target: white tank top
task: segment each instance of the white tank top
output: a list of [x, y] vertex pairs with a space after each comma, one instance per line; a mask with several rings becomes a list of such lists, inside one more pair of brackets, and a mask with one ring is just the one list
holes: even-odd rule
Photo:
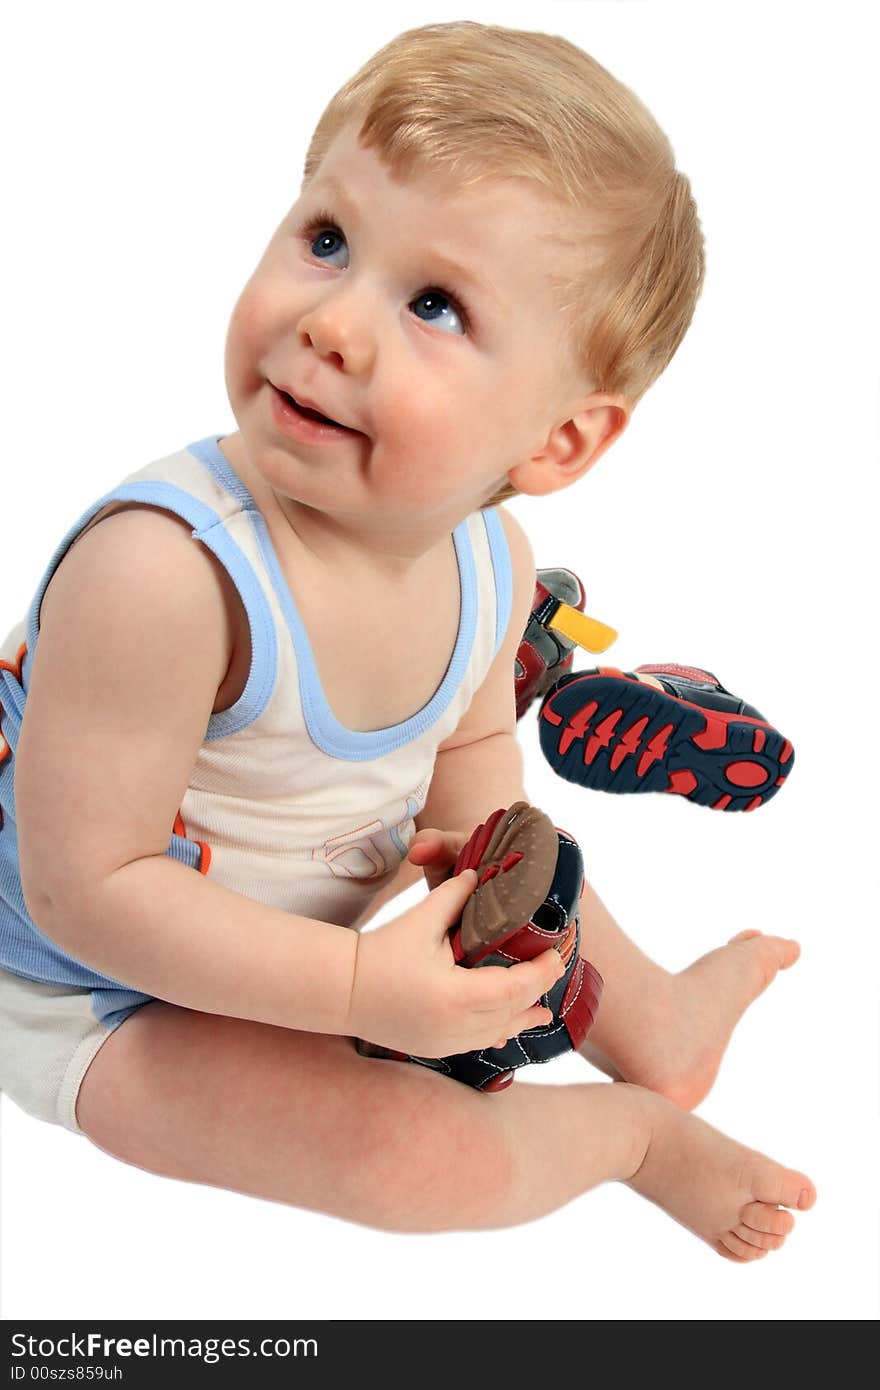
[[[92, 506], [69, 531], [51, 560], [28, 614], [0, 647], [0, 697], [4, 718], [0, 750], [0, 791], [7, 824], [14, 816], [12, 758], [25, 703], [43, 593], [66, 551], [96, 513], [115, 501], [146, 502], [180, 515], [226, 568], [244, 604], [251, 635], [251, 664], [244, 691], [232, 708], [211, 715], [165, 852], [223, 885], [267, 905], [342, 925], [351, 925], [399, 867], [414, 831], [413, 820], [425, 803], [438, 745], [455, 729], [487, 673], [507, 629], [511, 599], [511, 567], [504, 530], [495, 508], [472, 513], [453, 533], [460, 583], [460, 622], [453, 654], [442, 682], [429, 701], [407, 721], [375, 732], [350, 731], [334, 717], [323, 692], [308, 638], [260, 511], [217, 445], [221, 436], [210, 436], [140, 469]], [[71, 959], [40, 934], [26, 913], [19, 889], [0, 900], [0, 966], [49, 983], [119, 985]], [[0, 880], [11, 890], [14, 841], [0, 829]], [[173, 659], [169, 666], [169, 699], [174, 696]]]

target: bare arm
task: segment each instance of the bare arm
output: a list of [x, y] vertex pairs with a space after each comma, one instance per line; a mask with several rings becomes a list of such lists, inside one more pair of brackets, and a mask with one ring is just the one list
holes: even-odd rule
[[514, 686], [514, 661], [530, 614], [535, 582], [534, 556], [526, 536], [511, 514], [499, 508], [510, 551], [513, 576], [513, 593], [508, 628], [492, 667], [459, 724], [438, 750], [426, 804], [415, 821], [417, 832], [410, 846], [415, 851], [405, 859], [393, 880], [383, 888], [354, 925], [359, 929], [378, 913], [386, 903], [427, 877], [430, 886], [439, 879], [439, 873], [424, 871], [428, 860], [420, 848], [427, 840], [437, 846], [439, 830], [446, 838], [447, 857], [440, 861], [446, 868], [448, 854], [465, 843], [475, 828], [495, 810], [529, 798], [523, 787], [523, 760], [516, 733]]
[[454, 732], [440, 745], [426, 803], [416, 822], [417, 828], [437, 828], [469, 834], [495, 810], [527, 797], [523, 787], [523, 760], [517, 737], [514, 686], [514, 663], [530, 614], [536, 575], [534, 557], [527, 537], [513, 515], [502, 507], [499, 511], [509, 547], [513, 586], [508, 626], [494, 662]]
[[100, 971], [139, 990], [184, 1007], [310, 1031], [346, 1034], [358, 935], [345, 927], [270, 908], [214, 883], [188, 867], [165, 856], [137, 858], [90, 885], [78, 904], [62, 897], [58, 911], [47, 911], [36, 924], [65, 950]]
[[[421, 878], [427, 879], [429, 888], [449, 874], [458, 852], [477, 825], [485, 821], [494, 810], [521, 800], [532, 802], [523, 784], [523, 759], [516, 732], [513, 663], [529, 617], [535, 581], [534, 560], [529, 542], [511, 514], [500, 509], [510, 549], [514, 583], [510, 624], [494, 664], [454, 733], [445, 741], [437, 755], [426, 804], [416, 820], [417, 832], [411, 843], [408, 857], [395, 879], [371, 906], [371, 911]], [[620, 932], [592, 885], [584, 883], [581, 912], [591, 926], [608, 924]], [[552, 815], [552, 807], [541, 807]]]
[[418, 828], [437, 828], [462, 834], [466, 837], [496, 809], [509, 806], [517, 800], [530, 800], [523, 786], [523, 758], [516, 736], [509, 733], [499, 733], [439, 754], [426, 804], [416, 823]]
[[346, 1033], [358, 936], [346, 928], [265, 907], [166, 857], [165, 848], [232, 651], [228, 596], [215, 559], [169, 515], [139, 508], [109, 517], [81, 539], [63, 561], [46, 593], [16, 763], [16, 791], [22, 883], [28, 908], [38, 927], [70, 954], [134, 988], [187, 1007], [313, 1031]]

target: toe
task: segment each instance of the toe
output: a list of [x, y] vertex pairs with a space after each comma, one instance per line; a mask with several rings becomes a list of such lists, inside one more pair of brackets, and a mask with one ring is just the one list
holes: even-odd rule
[[756, 1230], [744, 1224], [739, 1224], [732, 1233], [745, 1243], [766, 1251], [779, 1249], [784, 1242], [785, 1236], [781, 1234], [776, 1234], [762, 1230]]
[[800, 954], [800, 946], [795, 940], [773, 936], [763, 936], [752, 948], [761, 964], [764, 973], [772, 980], [778, 969], [786, 969], [795, 963]]
[[723, 1246], [732, 1254], [743, 1261], [751, 1261], [765, 1257], [769, 1252], [743, 1240], [732, 1230], [724, 1233], [720, 1239]]
[[814, 1184], [805, 1175], [794, 1170], [788, 1170], [781, 1168], [771, 1168], [770, 1170], [756, 1173], [751, 1184], [751, 1193], [756, 1202], [804, 1211], [810, 1209], [815, 1202], [817, 1193]]
[[746, 929], [731, 937], [726, 945], [695, 962], [696, 967], [704, 969], [703, 962], [712, 962], [716, 969], [734, 970], [746, 992], [753, 999], [767, 988], [780, 970], [788, 969], [796, 962], [800, 954], [800, 945], [794, 940], [765, 934], [755, 929]]
[[758, 994], [768, 987], [779, 971], [790, 968], [797, 960], [800, 954], [800, 946], [796, 941], [760, 933], [742, 933], [729, 944], [738, 944], [742, 950], [744, 962], [748, 962], [746, 969], [753, 988], [757, 985]]
[[760, 1202], [752, 1202], [744, 1206], [740, 1213], [741, 1222], [753, 1231], [785, 1236], [794, 1228], [794, 1218], [788, 1211]]
[[735, 1254], [720, 1240], [715, 1242], [714, 1247], [717, 1253], [731, 1262], [744, 1264], [750, 1261], [741, 1258]]
[[808, 1210], [814, 1205], [817, 1195], [815, 1186], [806, 1178], [805, 1185], [800, 1191], [797, 1205], [799, 1210]]
[[781, 955], [780, 968], [787, 969], [797, 961], [801, 953], [801, 948], [799, 943], [794, 939], [772, 938], [778, 945]]

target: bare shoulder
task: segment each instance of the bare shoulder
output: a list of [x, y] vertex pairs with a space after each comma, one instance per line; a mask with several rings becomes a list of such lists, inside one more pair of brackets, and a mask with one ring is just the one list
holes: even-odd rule
[[225, 597], [212, 559], [184, 524], [159, 509], [140, 507], [109, 515], [80, 538], [64, 556], [45, 594], [16, 762], [16, 789], [22, 881], [29, 906], [37, 921], [49, 900], [75, 902], [102, 876], [142, 855], [163, 854], [229, 661], [231, 636]]
[[178, 661], [183, 654], [181, 643], [196, 644], [199, 668], [211, 683], [219, 671], [219, 685], [233, 657], [240, 599], [226, 570], [208, 549], [192, 539], [192, 529], [185, 520], [161, 508], [140, 504], [127, 504], [99, 515], [71, 546], [49, 583], [40, 610], [40, 630], [74, 630], [91, 619], [99, 620], [114, 640], [161, 635], [175, 648]]
[[438, 752], [456, 749], [500, 733], [515, 734], [516, 724], [514, 682], [515, 659], [530, 614], [535, 584], [534, 559], [530, 543], [522, 527], [510, 512], [499, 506], [497, 510], [504, 530], [510, 554], [512, 590], [510, 611], [504, 636], [487, 674], [455, 730], [439, 746]]
[[536, 572], [533, 550], [525, 530], [513, 514], [502, 504], [496, 508], [503, 527], [509, 548], [513, 589], [508, 637], [512, 628], [516, 637], [517, 648], [527, 623], [534, 593]]

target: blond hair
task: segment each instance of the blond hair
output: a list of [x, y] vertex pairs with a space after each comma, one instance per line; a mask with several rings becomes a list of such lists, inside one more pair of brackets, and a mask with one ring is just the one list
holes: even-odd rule
[[[320, 118], [305, 157], [304, 184], [314, 176], [329, 145], [343, 127], [356, 123], [360, 144], [374, 148], [397, 178], [437, 165], [465, 187], [485, 179], [523, 177], [546, 189], [565, 209], [572, 254], [554, 283], [561, 320], [577, 365], [593, 390], [624, 396], [632, 408], [670, 362], [690, 323], [704, 277], [704, 242], [688, 179], [676, 169], [671, 143], [639, 99], [589, 55], [562, 37], [467, 21], [432, 24], [403, 32], [382, 48], [335, 94]], [[518, 493], [509, 483], [483, 505], [490, 507]]]

